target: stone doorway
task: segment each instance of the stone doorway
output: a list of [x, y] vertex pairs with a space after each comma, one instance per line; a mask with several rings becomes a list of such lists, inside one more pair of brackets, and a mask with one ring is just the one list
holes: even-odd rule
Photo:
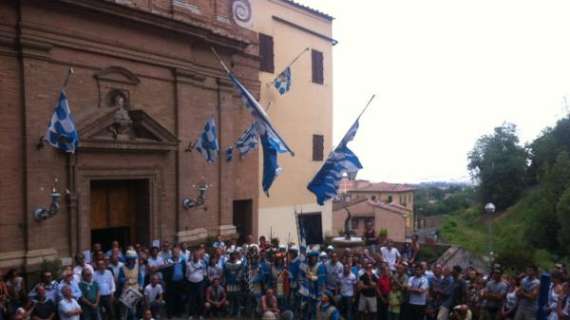
[[140, 179], [136, 180], [92, 180], [90, 183], [90, 217], [91, 243], [100, 243], [104, 250], [109, 250], [112, 241], [117, 240], [124, 247], [138, 243], [148, 245], [150, 241], [149, 183], [148, 179]]

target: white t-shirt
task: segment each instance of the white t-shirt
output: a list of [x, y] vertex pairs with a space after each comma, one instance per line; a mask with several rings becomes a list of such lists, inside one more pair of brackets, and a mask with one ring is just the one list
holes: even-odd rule
[[71, 299], [71, 301], [70, 301], [66, 299], [62, 299], [58, 304], [58, 308], [59, 316], [60, 320], [78, 320], [80, 319], [80, 315], [71, 316], [67, 316], [66, 313], [74, 311], [81, 308], [75, 299]]
[[163, 295], [163, 289], [161, 285], [159, 284], [153, 287], [152, 284], [148, 284], [145, 288], [144, 291], [144, 295], [149, 303], [151, 303], [157, 300], [162, 293]]
[[195, 262], [192, 260], [187, 263], [187, 279], [192, 283], [198, 283], [204, 280], [204, 278], [206, 274], [207, 268], [205, 262], [202, 260], [197, 261], [199, 262]]
[[158, 256], [155, 258], [151, 256], [151, 257], [148, 258], [148, 266], [151, 267], [159, 267], [165, 264], [164, 261], [164, 259], [160, 256]]
[[398, 258], [400, 258], [400, 252], [394, 247], [393, 246], [390, 250], [386, 247], [381, 247], [381, 251], [384, 261], [389, 264], [388, 265], [391, 270], [395, 270], [395, 265]]
[[408, 287], [417, 289], [421, 288], [425, 291], [422, 293], [409, 292], [409, 303], [413, 305], [426, 305], [427, 294], [428, 294], [429, 283], [428, 279], [424, 276], [417, 277], [412, 275], [408, 281]]
[[357, 279], [354, 273], [350, 272], [348, 276], [343, 275], [342, 273], [339, 277], [340, 291], [341, 296], [346, 297], [353, 297], [354, 295], [354, 287], [357, 282]]

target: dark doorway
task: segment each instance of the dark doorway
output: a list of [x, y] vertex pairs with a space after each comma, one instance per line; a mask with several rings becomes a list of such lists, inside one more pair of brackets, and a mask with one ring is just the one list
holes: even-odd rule
[[91, 239], [92, 243], [101, 243], [105, 251], [109, 249], [112, 241], [117, 240], [123, 247], [136, 244], [136, 243], [149, 244], [150, 239], [149, 218], [149, 189], [148, 180], [93, 180], [90, 185], [90, 213]]
[[239, 237], [238, 241], [240, 245], [241, 244], [246, 241], [248, 235], [252, 234], [253, 230], [252, 226], [253, 224], [252, 218], [253, 208], [253, 203], [251, 199], [246, 200], [238, 200], [233, 202], [233, 223], [236, 227]]
[[323, 242], [321, 213], [309, 213], [305, 214], [299, 214], [299, 224], [302, 229], [303, 227], [301, 234], [304, 234], [305, 240], [307, 245], [314, 244], [322, 244]]

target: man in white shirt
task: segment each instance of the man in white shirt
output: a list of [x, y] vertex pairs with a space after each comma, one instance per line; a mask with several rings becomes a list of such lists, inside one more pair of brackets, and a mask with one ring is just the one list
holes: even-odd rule
[[429, 286], [429, 282], [427, 278], [424, 274], [424, 270], [421, 265], [417, 265], [415, 269], [415, 274], [409, 279], [407, 284], [406, 289], [409, 295], [408, 301], [409, 311], [408, 320], [422, 320], [424, 319], [427, 301], [427, 297]]
[[144, 289], [144, 293], [145, 303], [147, 307], [151, 310], [153, 318], [158, 318], [160, 313], [160, 309], [163, 303], [163, 294], [164, 292], [162, 286], [161, 286], [159, 277], [155, 273], [151, 278], [150, 282]]
[[71, 287], [67, 286], [63, 286], [62, 291], [63, 297], [58, 304], [59, 320], [79, 320], [82, 312], [81, 308], [77, 301], [73, 297]]
[[111, 271], [106, 268], [105, 260], [98, 260], [96, 263], [96, 270], [93, 275], [93, 280], [98, 284], [99, 288], [100, 296], [100, 300], [99, 305], [100, 305], [102, 314], [104, 319], [114, 319], [114, 311], [113, 305], [114, 295], [116, 288], [114, 277]]
[[186, 275], [189, 286], [188, 290], [189, 294], [190, 308], [190, 320], [195, 316], [202, 318], [203, 314], [204, 300], [204, 296], [205, 278], [207, 270], [207, 265], [201, 258], [201, 252], [197, 250], [194, 252], [192, 260], [187, 262]]
[[388, 265], [391, 271], [395, 271], [397, 262], [400, 260], [401, 256], [399, 251], [397, 248], [393, 247], [393, 244], [391, 240], [387, 240], [386, 245], [387, 246], [381, 247], [381, 252], [383, 259]]
[[340, 294], [341, 299], [340, 302], [340, 310], [342, 315], [348, 320], [352, 320], [353, 316], [353, 307], [355, 287], [357, 283], [357, 279], [354, 273], [352, 273], [351, 268], [349, 264], [344, 264], [342, 273], [338, 279], [338, 289], [337, 294]]

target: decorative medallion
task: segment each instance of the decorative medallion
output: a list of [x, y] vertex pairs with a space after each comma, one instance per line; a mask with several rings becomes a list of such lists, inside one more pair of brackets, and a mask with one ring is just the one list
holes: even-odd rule
[[234, 0], [232, 4], [232, 17], [234, 22], [240, 26], [246, 28], [251, 28], [253, 24], [252, 8], [249, 0]]

